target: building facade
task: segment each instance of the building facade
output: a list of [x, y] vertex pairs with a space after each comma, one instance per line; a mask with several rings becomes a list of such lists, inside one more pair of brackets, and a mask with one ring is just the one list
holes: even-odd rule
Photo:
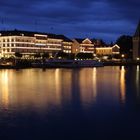
[[120, 53], [120, 47], [117, 45], [112, 45], [114, 46], [108, 45], [107, 45], [99, 40], [94, 39], [90, 39], [86, 38], [87, 39], [74, 39], [73, 42], [72, 52], [76, 54], [79, 53], [91, 53], [95, 56], [101, 57], [102, 56], [108, 56], [119, 55]]
[[120, 53], [120, 47], [116, 44], [112, 46], [99, 46], [95, 48], [96, 52], [95, 50], [97, 57], [98, 55], [101, 56], [108, 56], [119, 55]]
[[72, 41], [66, 37], [62, 35], [49, 34], [33, 32], [23, 31], [19, 31], [15, 30], [13, 31], [1, 31], [0, 34], [0, 57], [7, 57], [14, 56], [15, 52], [17, 52], [22, 53], [24, 57], [33, 55], [37, 53], [46, 53], [46, 52], [52, 55], [60, 51], [63, 51], [67, 53], [71, 53], [72, 45]]
[[135, 60], [139, 60], [140, 58], [140, 20], [139, 23], [137, 27], [136, 31], [133, 37], [133, 59]]
[[[107, 45], [101, 41], [100, 40], [85, 38], [87, 39], [75, 39], [71, 40], [65, 36], [63, 35], [59, 35], [47, 33], [40, 33], [36, 32], [22, 31], [14, 30], [12, 31], [0, 31], [0, 58], [3, 57], [8, 57], [15, 56], [15, 53], [21, 53], [24, 58], [33, 57], [37, 54], [39, 54], [48, 53], [50, 57], [55, 57], [58, 53], [59, 52], [63, 52], [69, 54], [75, 54], [75, 55], [79, 53], [91, 54], [94, 56], [103, 56], [110, 55], [119, 54], [120, 50], [119, 46], [117, 45], [111, 46]], [[67, 55], [70, 56], [72, 55]]]
[[73, 39], [73, 44], [72, 49], [73, 53], [77, 54], [78, 53], [90, 53], [94, 54], [95, 48], [94, 50], [94, 45], [91, 40], [87, 38], [85, 39], [79, 39], [75, 38], [77, 39]]
[[68, 53], [68, 54], [72, 53], [72, 47], [73, 41], [65, 36], [63, 35], [57, 35], [57, 38], [64, 40], [62, 42], [62, 49], [64, 53]]

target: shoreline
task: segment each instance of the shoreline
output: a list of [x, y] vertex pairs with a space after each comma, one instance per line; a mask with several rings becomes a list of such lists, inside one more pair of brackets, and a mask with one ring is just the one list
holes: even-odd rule
[[[61, 64], [60, 66], [52, 67], [48, 67], [44, 65], [37, 66], [29, 65], [0, 65], [0, 69], [23, 69], [38, 68], [46, 69], [57, 68], [72, 68], [70, 69], [79, 68], [93, 68], [91, 67], [77, 67], [79, 66], [75, 67], [61, 67]], [[140, 62], [131, 62], [133, 61], [127, 62], [115, 62], [109, 61], [107, 62], [103, 62], [103, 67], [106, 66], [135, 66], [140, 65]], [[95, 67], [97, 67], [96, 65]]]

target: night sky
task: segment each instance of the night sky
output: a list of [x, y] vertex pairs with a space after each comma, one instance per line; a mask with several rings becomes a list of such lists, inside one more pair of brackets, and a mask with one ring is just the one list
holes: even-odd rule
[[140, 0], [0, 0], [0, 30], [17, 29], [34, 31], [38, 31], [51, 33], [62, 34], [66, 35], [71, 38], [78, 37], [100, 38], [108, 42], [115, 41], [119, 36], [124, 34], [127, 35], [133, 35], [140, 17]]

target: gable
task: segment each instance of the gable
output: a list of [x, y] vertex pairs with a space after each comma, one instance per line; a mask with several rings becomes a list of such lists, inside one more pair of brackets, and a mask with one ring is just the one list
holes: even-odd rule
[[120, 49], [120, 47], [116, 44], [112, 47], [113, 48], [111, 49], [116, 48]]
[[118, 45], [114, 45], [112, 48], [112, 51], [115, 52], [119, 52], [120, 51], [120, 47]]
[[87, 38], [81, 42], [84, 44], [92, 44], [92, 41], [91, 43], [90, 39]]

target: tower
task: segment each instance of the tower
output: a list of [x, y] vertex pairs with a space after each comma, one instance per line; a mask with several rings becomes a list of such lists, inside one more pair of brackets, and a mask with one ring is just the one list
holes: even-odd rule
[[133, 59], [136, 60], [140, 59], [140, 21], [139, 21], [136, 31], [133, 37]]

